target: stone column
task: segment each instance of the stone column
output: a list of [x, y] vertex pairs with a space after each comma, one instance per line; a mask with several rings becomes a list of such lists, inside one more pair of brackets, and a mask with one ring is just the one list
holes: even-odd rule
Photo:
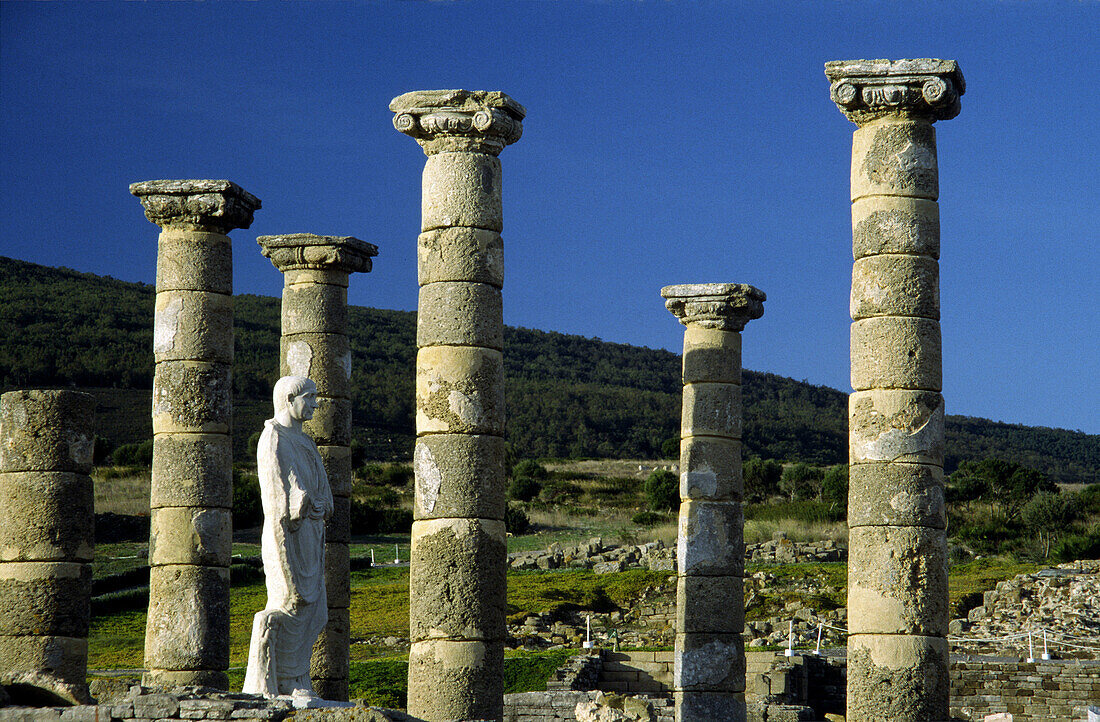
[[683, 356], [683, 393], [680, 466], [680, 504], [677, 547], [677, 592], [673, 688], [677, 722], [745, 721], [745, 675], [743, 585], [744, 565], [741, 446], [741, 332], [748, 321], [762, 316], [765, 293], [747, 284], [713, 283], [667, 286], [660, 291], [669, 310], [686, 326]]
[[422, 230], [418, 243], [419, 308], [417, 329], [415, 482], [416, 490], [410, 571], [410, 655], [408, 696], [409, 714], [432, 722], [503, 719], [503, 646], [505, 627], [504, 426], [502, 344], [502, 301], [503, 263], [500, 150], [520, 137], [525, 109], [501, 92], [449, 90], [413, 92], [398, 97], [390, 103], [396, 129], [417, 139], [428, 157], [423, 175]]
[[350, 500], [352, 477], [351, 452], [351, 353], [347, 333], [347, 290], [350, 272], [369, 272], [378, 247], [355, 238], [298, 234], [258, 237], [263, 252], [284, 275], [279, 376], [296, 375], [308, 377], [317, 384], [318, 409], [304, 427], [318, 447], [327, 472], [335, 506], [334, 514], [326, 525], [325, 564], [329, 622], [314, 646], [311, 669], [315, 691], [325, 699], [348, 700], [350, 637]]
[[941, 347], [938, 280], [939, 234], [937, 155], [933, 122], [957, 116], [965, 82], [954, 60], [917, 59], [913, 60], [859, 60], [826, 63], [832, 98], [844, 114], [860, 127], [854, 133], [851, 178], [854, 265], [851, 298], [851, 382], [854, 390], [849, 403], [850, 445], [847, 719], [889, 719], [899, 722], [948, 720], [948, 609], [946, 523], [943, 487], [944, 405], [941, 393]]
[[130, 185], [130, 192], [141, 199], [147, 219], [161, 227], [158, 248], [153, 350], [155, 358], [152, 413], [154, 440], [151, 489], [150, 590], [145, 647], [145, 684], [164, 687], [198, 684], [226, 689], [229, 658], [229, 567], [231, 556], [232, 458], [230, 437], [233, 336], [231, 243], [226, 234], [234, 228], [248, 228], [261, 201], [231, 182], [222, 180], [157, 180]]
[[0, 672], [41, 672], [71, 687], [76, 699], [87, 698], [86, 665], [94, 538], [93, 485], [89, 475], [92, 469], [94, 396], [70, 391], [11, 391], [0, 398], [0, 552]]

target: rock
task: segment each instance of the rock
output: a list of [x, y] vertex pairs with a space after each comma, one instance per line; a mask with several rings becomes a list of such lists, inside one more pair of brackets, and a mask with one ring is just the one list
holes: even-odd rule
[[594, 700], [586, 702], [579, 702], [574, 711], [577, 722], [656, 722], [656, 715], [651, 704], [642, 698], [623, 696], [611, 693], [598, 692]]

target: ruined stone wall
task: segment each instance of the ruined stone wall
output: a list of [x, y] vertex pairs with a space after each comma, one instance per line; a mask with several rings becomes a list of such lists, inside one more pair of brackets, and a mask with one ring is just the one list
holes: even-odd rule
[[[596, 691], [553, 691], [551, 692], [533, 692], [510, 694], [504, 696], [504, 722], [576, 722], [575, 709], [578, 703], [592, 701], [596, 696]], [[672, 699], [650, 698], [649, 700], [657, 714], [657, 722], [675, 722]]]
[[987, 657], [968, 657], [953, 660], [950, 671], [952, 715], [964, 720], [982, 720], [985, 716], [1000, 712], [1009, 712], [1017, 719], [1068, 722], [1086, 719], [1086, 705], [1100, 703], [1100, 660], [1055, 660], [1030, 663]]
[[603, 663], [599, 678], [598, 686], [600, 690], [617, 692], [627, 694], [649, 694], [670, 692], [672, 688], [674, 659], [672, 651], [640, 651], [638, 652], [603, 652]]
[[[1022, 720], [1042, 720], [1052, 722], [1074, 722], [1085, 719], [1086, 705], [1100, 701], [1100, 660], [1055, 660], [1030, 663], [1002, 657], [961, 656], [952, 658], [950, 666], [950, 709], [953, 720], [977, 721], [997, 712], [1007, 712]], [[819, 720], [826, 713], [844, 713], [846, 659], [841, 655], [822, 657], [797, 655], [789, 658], [772, 652], [747, 653], [746, 700], [749, 704], [749, 720], [759, 706], [791, 708], [801, 706], [812, 707]], [[671, 692], [671, 673], [661, 665], [666, 661], [671, 664], [671, 652], [606, 652], [598, 689], [626, 694], [659, 694]]]

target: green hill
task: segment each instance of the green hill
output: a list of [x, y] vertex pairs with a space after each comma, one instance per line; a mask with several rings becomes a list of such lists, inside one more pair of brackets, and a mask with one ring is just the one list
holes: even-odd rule
[[[151, 435], [149, 415], [153, 362], [151, 350], [154, 287], [0, 257], [0, 386], [5, 390], [33, 387], [78, 387], [99, 396], [98, 433], [114, 444], [143, 440]], [[571, 457], [658, 458], [663, 443], [678, 433], [680, 406], [679, 356], [674, 353], [555, 333], [508, 327], [504, 332], [508, 440], [516, 457]], [[415, 342], [415, 313], [352, 306], [348, 315], [353, 366], [355, 438], [366, 447], [367, 457], [382, 460], [409, 459], [412, 450]], [[744, 446], [747, 455], [832, 465], [846, 461], [846, 393], [748, 369], [744, 374]], [[1062, 430], [997, 423], [969, 417], [947, 417], [947, 467], [950, 472], [961, 460], [994, 456], [1025, 463], [1063, 482], [1100, 482], [1100, 436]], [[270, 411], [269, 392], [278, 375], [279, 299], [241, 294], [235, 298], [234, 439], [236, 452], [243, 455], [248, 435], [259, 429]]]

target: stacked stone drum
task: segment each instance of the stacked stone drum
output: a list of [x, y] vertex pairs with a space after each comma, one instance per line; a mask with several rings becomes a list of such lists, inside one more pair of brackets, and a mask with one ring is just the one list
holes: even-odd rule
[[310, 668], [315, 691], [326, 700], [348, 700], [350, 638], [350, 500], [352, 476], [351, 453], [351, 354], [347, 331], [347, 289], [351, 272], [370, 272], [377, 247], [356, 238], [307, 234], [258, 237], [263, 253], [284, 276], [281, 322], [280, 376], [292, 375], [309, 377], [317, 385], [318, 410], [303, 428], [315, 442], [325, 466], [334, 501], [334, 513], [326, 525], [325, 566], [328, 601], [328, 623], [315, 644]]
[[145, 643], [145, 684], [167, 687], [198, 685], [228, 689], [229, 637], [229, 568], [232, 542], [231, 365], [233, 357], [232, 259], [229, 231], [249, 227], [260, 200], [226, 180], [165, 180], [132, 184], [129, 191], [141, 200], [147, 219], [161, 227], [158, 247], [153, 349], [155, 360], [152, 414], [154, 441], [151, 487], [150, 592]]
[[452, 720], [500, 720], [503, 715], [503, 647], [505, 635], [505, 585], [503, 349], [502, 294], [503, 260], [500, 151], [520, 138], [525, 109], [501, 92], [448, 90], [407, 93], [391, 102], [395, 128], [415, 138], [429, 157], [423, 172], [422, 231], [418, 243], [419, 304], [417, 329], [415, 482], [416, 486], [410, 579], [410, 652], [408, 698], [409, 714], [433, 722]]
[[677, 596], [673, 682], [677, 720], [681, 722], [745, 721], [745, 675], [743, 586], [744, 566], [741, 447], [741, 332], [749, 320], [761, 317], [766, 294], [747, 284], [714, 283], [667, 286], [661, 292], [667, 307], [685, 326], [680, 471], [680, 503], [677, 549]]
[[34, 672], [42, 673], [86, 693], [87, 641], [94, 543], [93, 485], [90, 477], [94, 440], [92, 424], [95, 401], [91, 395], [68, 391], [13, 391], [0, 396], [0, 506], [3, 510], [0, 542], [0, 673]]
[[851, 295], [851, 394], [849, 406], [850, 447], [847, 719], [890, 719], [899, 722], [928, 722], [948, 719], [948, 612], [946, 519], [943, 486], [944, 433], [939, 312], [939, 255], [938, 166], [933, 122], [957, 116], [965, 82], [954, 60], [844, 60], [825, 64], [833, 101], [858, 126], [853, 141], [851, 184], [854, 265]]

